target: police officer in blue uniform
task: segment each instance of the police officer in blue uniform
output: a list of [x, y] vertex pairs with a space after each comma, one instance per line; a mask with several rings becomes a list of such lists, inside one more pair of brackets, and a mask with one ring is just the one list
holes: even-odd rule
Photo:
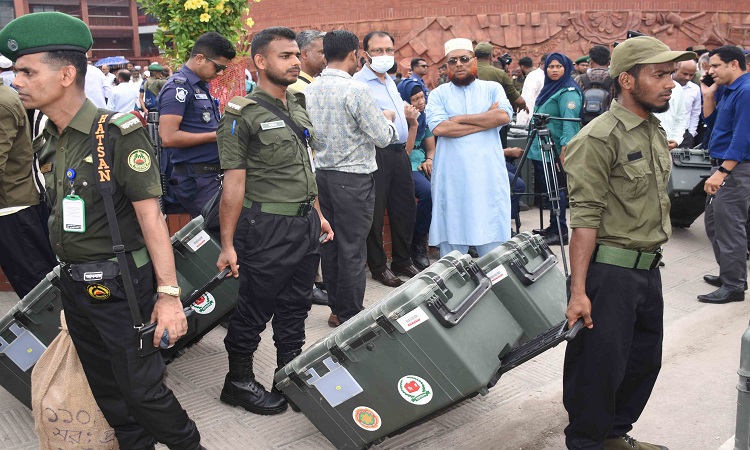
[[160, 121], [159, 132], [162, 142], [163, 157], [172, 164], [170, 182], [174, 194], [188, 213], [193, 217], [200, 215], [203, 207], [215, 194], [219, 186], [217, 176], [220, 171], [216, 133], [219, 124], [220, 114], [217, 101], [210, 95], [208, 83], [226, 70], [229, 63], [236, 55], [235, 49], [227, 39], [215, 32], [208, 32], [198, 38], [187, 63], [172, 76], [159, 94], [159, 109]]

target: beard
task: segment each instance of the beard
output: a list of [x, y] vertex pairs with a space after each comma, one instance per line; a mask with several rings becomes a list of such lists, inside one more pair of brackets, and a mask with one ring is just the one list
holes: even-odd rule
[[467, 72], [465, 75], [458, 77], [452, 70], [448, 70], [447, 73], [450, 82], [457, 86], [461, 87], [468, 86], [476, 80], [477, 76], [477, 68], [475, 64], [472, 68], [467, 68]]
[[269, 80], [275, 84], [283, 86], [288, 86], [295, 83], [297, 80], [297, 76], [293, 76], [288, 72], [284, 72], [269, 68], [266, 71], [266, 76]]
[[669, 101], [662, 105], [659, 105], [645, 101], [643, 98], [645, 96], [643, 91], [636, 78], [632, 93], [634, 101], [638, 105], [643, 109], [648, 112], [655, 113], [661, 113], [665, 112], [669, 110], [670, 106]]

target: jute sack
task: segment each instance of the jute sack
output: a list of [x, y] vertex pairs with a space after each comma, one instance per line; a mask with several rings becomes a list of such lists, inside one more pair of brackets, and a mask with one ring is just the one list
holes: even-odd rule
[[74, 449], [111, 450], [119, 448], [114, 432], [105, 419], [94, 398], [67, 327], [63, 311], [61, 311], [61, 331], [38, 360], [32, 372], [32, 407], [36, 431], [39, 438], [39, 446], [40, 450]]

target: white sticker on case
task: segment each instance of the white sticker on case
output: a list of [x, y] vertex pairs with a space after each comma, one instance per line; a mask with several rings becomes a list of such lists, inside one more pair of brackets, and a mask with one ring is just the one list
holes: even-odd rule
[[504, 265], [500, 265], [489, 272], [487, 275], [490, 279], [493, 286], [500, 281], [508, 276], [507, 271]]
[[400, 318], [397, 319], [397, 321], [406, 332], [421, 324], [428, 320], [429, 320], [429, 316], [420, 308], [422, 307], [418, 307], [413, 310], [405, 314]]
[[203, 230], [190, 240], [187, 245], [194, 252], [195, 252], [204, 245], [211, 240], [209, 234], [204, 230]]

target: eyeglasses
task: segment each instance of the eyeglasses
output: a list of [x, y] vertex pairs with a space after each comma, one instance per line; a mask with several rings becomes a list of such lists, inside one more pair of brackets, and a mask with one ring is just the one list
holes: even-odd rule
[[204, 55], [204, 58], [209, 61], [213, 64], [217, 73], [220, 72], [224, 71], [229, 67], [226, 65], [218, 64], [218, 63]]
[[386, 49], [372, 49], [367, 51], [368, 55], [373, 56], [381, 56], [385, 54], [390, 55], [392, 55], [391, 56], [395, 54], [395, 49], [393, 48], [388, 48]]
[[462, 56], [458, 58], [451, 58], [447, 60], [447, 64], [450, 66], [455, 66], [458, 62], [459, 60], [462, 64], [466, 64], [470, 62], [474, 57], [466, 56]]

